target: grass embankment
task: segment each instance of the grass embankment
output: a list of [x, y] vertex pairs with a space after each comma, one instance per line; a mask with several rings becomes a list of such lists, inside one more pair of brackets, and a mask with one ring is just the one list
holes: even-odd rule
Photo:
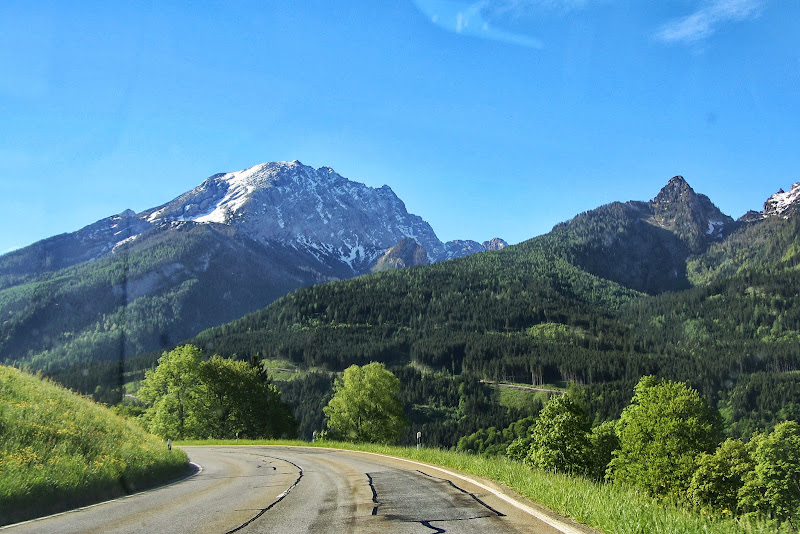
[[188, 471], [188, 459], [183, 451], [175, 450], [170, 453], [160, 440], [106, 409], [59, 386], [12, 368], [0, 366], [0, 525], [11, 523], [120, 496], [177, 478]]
[[489, 457], [432, 449], [426, 449], [334, 442], [318, 442], [314, 444], [300, 441], [210, 440], [206, 441], [184, 441], [181, 445], [285, 445], [326, 447], [379, 453], [428, 463], [489, 479], [511, 488], [524, 497], [561, 515], [609, 534], [758, 534], [775, 531], [763, 523], [738, 521], [730, 518], [714, 518], [664, 502], [659, 501], [620, 485], [598, 483], [582, 478], [535, 470], [503, 457]]

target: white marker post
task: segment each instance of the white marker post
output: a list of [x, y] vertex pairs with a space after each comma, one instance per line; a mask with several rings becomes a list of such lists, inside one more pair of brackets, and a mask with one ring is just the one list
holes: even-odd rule
[[421, 446], [421, 431], [418, 431], [417, 434], [417, 450], [419, 450]]

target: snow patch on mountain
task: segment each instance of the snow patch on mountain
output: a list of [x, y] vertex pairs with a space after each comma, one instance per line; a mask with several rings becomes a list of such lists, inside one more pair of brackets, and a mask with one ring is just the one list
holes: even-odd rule
[[486, 250], [492, 246], [471, 241], [460, 241], [446, 245], [440, 241], [429, 224], [420, 217], [408, 212], [404, 204], [387, 184], [376, 188], [344, 178], [328, 166], [315, 169], [296, 161], [263, 163], [239, 171], [215, 174], [191, 190], [162, 205], [138, 214], [129, 211], [109, 219], [94, 229], [100, 243], [95, 256], [100, 257], [129, 242], [137, 235], [152, 228], [189, 224], [221, 224], [233, 227], [247, 237], [266, 245], [277, 243], [308, 254], [337, 273], [363, 274], [389, 249], [405, 239], [411, 239], [421, 247], [431, 263]]
[[[271, 178], [263, 172], [268, 164], [261, 164], [244, 170], [226, 174], [219, 179], [228, 185], [226, 194], [205, 214], [188, 218], [194, 222], [205, 223], [216, 223], [227, 224], [231, 216], [241, 209], [256, 189], [268, 186]], [[186, 211], [191, 211], [188, 205]]]
[[721, 238], [720, 230], [726, 223], [720, 220], [709, 220], [708, 223], [707, 235], [716, 235], [716, 237]]
[[764, 205], [763, 216], [766, 217], [783, 215], [787, 217], [784, 213], [794, 206], [800, 203], [800, 182], [796, 182], [787, 193], [781, 189], [767, 200]]

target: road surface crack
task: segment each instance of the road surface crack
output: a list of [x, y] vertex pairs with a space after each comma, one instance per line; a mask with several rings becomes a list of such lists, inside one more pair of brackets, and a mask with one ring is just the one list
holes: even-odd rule
[[241, 530], [248, 526], [281, 501], [299, 484], [304, 475], [302, 467], [288, 460], [279, 458], [269, 457], [291, 464], [299, 470], [299, 475], [296, 480], [267, 507], [259, 510], [257, 514], [246, 522], [239, 526], [225, 533], [226, 534], [232, 534]]
[[446, 482], [455, 489], [473, 498], [477, 502], [481, 505], [495, 514], [500, 517], [505, 517], [505, 515], [492, 507], [483, 501], [478, 497], [474, 494], [456, 485], [450, 480], [432, 476], [420, 470], [416, 471], [427, 477], [445, 481]]
[[379, 503], [377, 499], [377, 492], [372, 477], [369, 473], [365, 473], [368, 479], [369, 483], [372, 493], [372, 500], [375, 505], [372, 510], [372, 514], [373, 516], [377, 515]]
[[435, 534], [441, 534], [446, 533], [446, 530], [440, 528], [432, 525], [430, 521], [420, 521], [420, 523], [424, 526], [433, 530]]

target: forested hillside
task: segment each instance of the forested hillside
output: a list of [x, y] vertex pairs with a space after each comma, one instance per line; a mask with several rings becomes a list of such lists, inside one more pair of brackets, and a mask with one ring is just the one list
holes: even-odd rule
[[[268, 308], [227, 325], [206, 331], [195, 340], [198, 345], [221, 353], [283, 358], [310, 366], [320, 365], [335, 370], [376, 359], [401, 364], [413, 362], [455, 372], [481, 371], [484, 365], [497, 366], [503, 359], [538, 352], [543, 360], [540, 372], [535, 365], [518, 376], [545, 375], [546, 360], [562, 361], [561, 353], [618, 348], [604, 340], [611, 332], [621, 341], [627, 328], [616, 319], [616, 310], [641, 294], [589, 274], [550, 253], [548, 236], [518, 246], [425, 267], [380, 273], [343, 282], [309, 287], [286, 296]], [[576, 345], [579, 351], [564, 351], [563, 347]]]
[[[635, 385], [645, 374], [688, 382], [725, 415], [727, 433], [742, 436], [800, 416], [800, 390], [795, 379], [800, 366], [800, 282], [798, 275], [800, 222], [797, 217], [754, 215], [735, 223], [705, 197], [695, 193], [681, 177], [674, 177], [652, 202], [611, 203], [556, 226], [551, 233], [512, 247], [425, 266], [379, 272], [354, 279], [305, 287], [282, 297], [268, 307], [188, 339], [207, 355], [282, 361], [303, 372], [275, 380], [298, 420], [302, 438], [323, 427], [322, 408], [330, 397], [334, 374], [354, 364], [382, 361], [402, 380], [401, 398], [413, 427], [422, 430], [433, 445], [455, 446], [459, 438], [491, 425], [500, 428], [539, 411], [543, 400], [503, 403], [497, 389], [481, 381], [583, 387], [591, 418], [596, 422], [617, 418], [630, 399]], [[251, 250], [265, 245], [249, 240], [225, 225], [183, 223], [162, 234], [125, 244], [130, 253], [59, 270], [0, 291], [0, 300], [12, 308], [30, 306], [3, 324], [2, 351], [23, 345], [23, 333], [39, 328], [36, 348], [18, 356], [16, 362], [43, 368], [58, 381], [110, 403], [121, 401], [125, 383], [141, 378], [161, 354], [161, 348], [184, 342], [203, 317], [222, 321], [258, 307], [258, 301], [288, 290], [261, 280], [260, 273], [285, 268], [300, 287], [313, 275]], [[79, 329], [70, 323], [86, 313], [96, 316], [91, 329]], [[108, 290], [117, 296], [110, 301], [100, 298]]]
[[[317, 281], [316, 274], [300, 270], [292, 259], [297, 252], [275, 245], [272, 249], [241, 235], [228, 226], [181, 223], [155, 229], [120, 247], [112, 254], [92, 262], [76, 264], [35, 275], [29, 273], [7, 274], [0, 282], [0, 306], [9, 316], [0, 325], [0, 361], [51, 372], [74, 366], [128, 357], [174, 345], [207, 327], [219, 324], [260, 308], [291, 289]], [[5, 258], [6, 265], [17, 256], [34, 254], [30, 250]], [[264, 272], [282, 272], [282, 277], [263, 277]]]
[[[800, 417], [800, 387], [793, 385], [800, 362], [800, 278], [797, 271], [797, 220], [770, 219], [731, 228], [729, 236], [712, 244], [705, 254], [690, 256], [677, 237], [660, 237], [660, 230], [628, 214], [637, 207], [614, 205], [579, 217], [548, 234], [511, 248], [426, 267], [381, 273], [344, 282], [304, 288], [281, 299], [268, 308], [224, 326], [204, 332], [193, 341], [206, 350], [241, 357], [253, 355], [290, 360], [302, 366], [339, 371], [350, 365], [379, 360], [393, 366], [413, 392], [426, 369], [456, 376], [534, 384], [572, 382], [585, 387], [592, 416], [597, 421], [618, 417], [641, 376], [652, 374], [690, 383], [725, 414], [730, 434], [746, 435], [758, 428], [770, 428], [778, 421]], [[709, 276], [707, 285], [649, 296], [586, 272], [613, 268], [638, 280], [629, 284], [646, 290], [649, 280], [657, 286], [664, 283], [666, 270], [648, 269], [647, 265], [667, 264], [674, 273], [673, 243], [691, 266], [739, 262], [732, 276]], [[509, 422], [522, 414], [503, 409], [493, 415], [496, 422]], [[645, 243], [640, 256], [615, 255]], [[639, 273], [622, 268], [630, 263], [641, 267]], [[612, 240], [601, 238], [618, 224]], [[440, 422], [460, 417], [440, 413]], [[464, 406], [458, 399], [442, 406]], [[684, 262], [682, 283], [688, 284]], [[453, 446], [452, 433], [443, 442]], [[489, 397], [496, 393], [481, 385]], [[417, 371], [402, 371], [409, 364]], [[424, 400], [408, 401], [411, 406]]]

